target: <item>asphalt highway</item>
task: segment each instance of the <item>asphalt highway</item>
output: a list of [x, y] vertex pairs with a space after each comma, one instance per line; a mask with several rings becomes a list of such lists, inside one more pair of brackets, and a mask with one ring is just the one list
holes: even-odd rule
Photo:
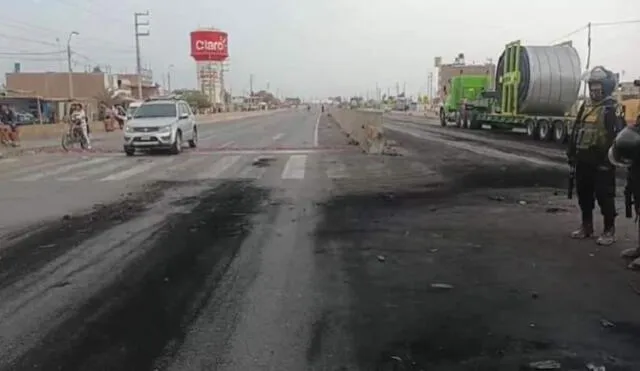
[[566, 172], [560, 150], [525, 143], [512, 137], [444, 129], [418, 121], [387, 119], [386, 134], [400, 156], [367, 156], [350, 144], [333, 120], [317, 111], [295, 110], [233, 121], [200, 124], [200, 145], [177, 156], [160, 154], [125, 157], [117, 137], [98, 142], [94, 152], [76, 153], [49, 151], [0, 160], [0, 371], [9, 370], [503, 370], [542, 369], [580, 370], [603, 366], [608, 370], [640, 370], [639, 337], [640, 280], [618, 257], [618, 251], [632, 245], [636, 229], [629, 220], [619, 219], [619, 244], [600, 250], [593, 241], [572, 241], [566, 237], [577, 221], [576, 203], [565, 199]]

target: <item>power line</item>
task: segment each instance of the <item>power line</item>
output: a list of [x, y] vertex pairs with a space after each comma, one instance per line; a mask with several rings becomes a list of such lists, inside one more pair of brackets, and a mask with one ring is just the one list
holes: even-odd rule
[[58, 50], [60, 51], [40, 52], [26, 52], [22, 51], [16, 52], [0, 52], [0, 55], [11, 56], [39, 56], [54, 55], [63, 54], [66, 52], [63, 50]]

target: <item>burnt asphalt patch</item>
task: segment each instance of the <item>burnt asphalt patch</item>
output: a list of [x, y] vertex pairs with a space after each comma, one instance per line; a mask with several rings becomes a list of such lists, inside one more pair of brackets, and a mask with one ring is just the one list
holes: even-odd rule
[[[560, 362], [563, 370], [583, 369], [588, 362], [605, 365], [607, 370], [635, 370], [639, 360], [634, 350], [635, 338], [621, 341], [615, 326], [610, 330], [602, 329], [598, 318], [613, 316], [599, 312], [608, 304], [586, 310], [579, 306], [593, 302], [592, 296], [602, 288], [585, 283], [584, 272], [594, 272], [583, 245], [579, 257], [568, 257], [569, 251], [558, 251], [562, 244], [550, 236], [532, 239], [532, 231], [520, 232], [531, 228], [526, 221], [535, 225], [535, 233], [548, 234], [553, 221], [541, 228], [537, 223], [548, 218], [543, 211], [534, 216], [516, 204], [494, 203], [474, 193], [442, 200], [425, 192], [420, 198], [419, 193], [346, 195], [332, 198], [323, 207], [324, 218], [316, 232], [316, 255], [326, 259], [334, 259], [333, 268], [343, 270], [351, 299], [348, 304], [334, 303], [337, 307], [349, 305], [334, 311], [349, 319], [332, 318], [332, 323], [345, 323], [349, 328], [359, 370], [427, 370], [440, 371], [475, 370], [525, 370], [532, 361], [552, 360]], [[576, 264], [577, 268], [564, 268], [566, 264]], [[511, 224], [506, 231], [497, 226]], [[341, 278], [328, 276], [327, 281]], [[598, 280], [598, 271], [592, 279]]]
[[217, 283], [252, 227], [252, 216], [257, 213], [270, 191], [255, 187], [249, 182], [224, 182], [200, 195], [195, 207], [190, 212], [171, 216], [155, 239], [148, 242], [147, 252], [125, 270], [120, 280], [95, 295], [76, 311], [71, 319], [63, 323], [43, 340], [41, 344], [21, 357], [14, 365], [14, 369], [69, 370], [148, 370], [154, 366], [162, 368], [167, 365], [153, 365], [158, 357], [173, 353], [182, 342], [187, 325], [196, 318], [214, 290]]
[[170, 185], [162, 183], [147, 186], [142, 192], [131, 193], [117, 201], [105, 204], [96, 204], [91, 211], [77, 214], [64, 215], [60, 219], [42, 224], [30, 225], [8, 234], [4, 237], [4, 245], [0, 251], [0, 289], [8, 287], [30, 273], [38, 270], [51, 261], [78, 246], [83, 242], [116, 225], [131, 220], [147, 209], [150, 204], [158, 200]]

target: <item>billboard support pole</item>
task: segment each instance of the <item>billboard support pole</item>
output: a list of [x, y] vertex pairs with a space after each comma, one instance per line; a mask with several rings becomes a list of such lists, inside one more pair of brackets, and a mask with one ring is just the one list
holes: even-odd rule
[[135, 44], [136, 52], [136, 62], [137, 82], [138, 98], [142, 100], [142, 70], [141, 63], [140, 42], [139, 38], [142, 36], [148, 36], [150, 35], [149, 31], [141, 32], [140, 30], [140, 26], [150, 26], [148, 21], [141, 22], [138, 17], [142, 17], [149, 16], [149, 11], [142, 13], [134, 13]]

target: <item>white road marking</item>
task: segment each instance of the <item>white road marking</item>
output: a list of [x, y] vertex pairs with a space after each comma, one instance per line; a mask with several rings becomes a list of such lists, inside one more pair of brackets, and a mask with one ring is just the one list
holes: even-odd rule
[[275, 141], [276, 141], [282, 138], [285, 135], [282, 133], [280, 133], [272, 137], [272, 140]]
[[53, 167], [66, 164], [73, 160], [66, 158], [65, 159], [52, 162], [48, 162], [40, 163], [22, 168], [18, 168], [16, 171], [12, 172], [14, 176], [19, 176], [23, 174], [36, 172], [44, 169]]
[[282, 173], [282, 179], [303, 179], [305, 174], [305, 170], [307, 155], [292, 155], [287, 162], [284, 169]]
[[165, 159], [163, 162], [162, 160], [158, 161], [146, 162], [139, 165], [131, 168], [111, 175], [104, 178], [100, 179], [100, 181], [115, 181], [127, 179], [133, 176], [147, 171], [151, 169], [156, 166], [162, 165], [168, 162], [173, 159]]
[[318, 147], [318, 136], [319, 124], [321, 116], [321, 114], [319, 114], [317, 118], [314, 130], [314, 135], [313, 142], [315, 147]]
[[218, 148], [226, 148], [235, 144], [235, 142], [234, 141], [230, 141], [225, 143], [224, 143]]
[[149, 176], [150, 179], [159, 180], [172, 179], [172, 173], [181, 171], [187, 169], [191, 166], [196, 165], [207, 160], [207, 157], [191, 157], [185, 161], [176, 163], [159, 170], [159, 171], [154, 173]]
[[93, 168], [83, 172], [80, 172], [78, 175], [59, 178], [58, 181], [76, 181], [84, 179], [88, 177], [97, 175], [112, 171], [126, 165], [126, 163], [122, 161], [112, 160], [114, 162], [105, 164], [102, 166]]
[[17, 179], [17, 181], [32, 181], [39, 180], [46, 177], [58, 175], [78, 168], [85, 167], [108, 161], [110, 158], [95, 158], [87, 161], [81, 160], [68, 165], [59, 167], [49, 171], [40, 172]]
[[327, 176], [332, 179], [336, 179], [347, 178], [349, 177], [346, 169], [346, 165], [340, 161], [333, 159], [327, 164], [328, 169], [326, 171]]
[[220, 177], [222, 173], [228, 169], [240, 160], [241, 156], [225, 156], [216, 162], [206, 171], [198, 175], [196, 179], [209, 179], [216, 178]]

